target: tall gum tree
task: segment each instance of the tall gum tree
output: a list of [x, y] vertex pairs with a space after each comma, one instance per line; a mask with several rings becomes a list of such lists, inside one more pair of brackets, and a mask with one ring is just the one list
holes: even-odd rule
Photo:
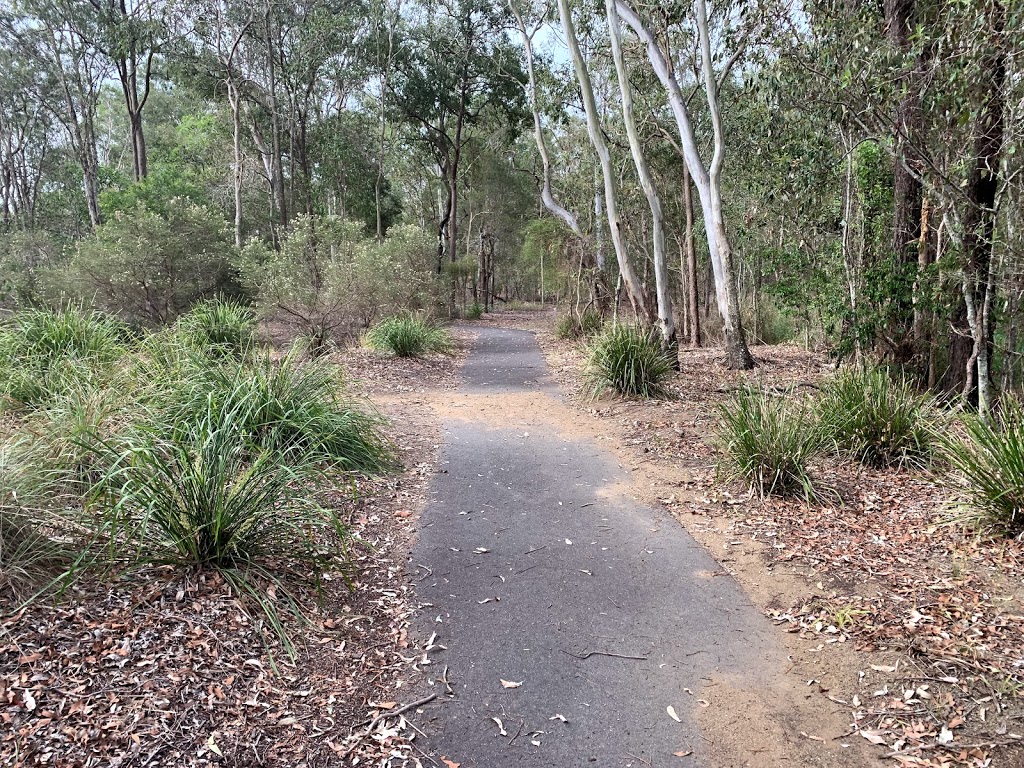
[[589, 72], [579, 44], [568, 0], [558, 0], [559, 15], [580, 89], [584, 106], [589, 137], [599, 161], [604, 189], [604, 201], [610, 235], [616, 255], [620, 274], [635, 315], [645, 323], [650, 323], [651, 315], [646, 296], [626, 247], [619, 217], [615, 170], [612, 164], [611, 154], [600, 123], [600, 116]]
[[[752, 369], [754, 361], [748, 347], [740, 315], [738, 289], [732, 253], [726, 229], [722, 196], [722, 171], [725, 153], [725, 144], [719, 96], [719, 77], [714, 68], [706, 3], [702, 0], [696, 0], [694, 7], [705, 95], [713, 129], [711, 162], [706, 166], [700, 153], [686, 99], [668, 58], [652, 30], [631, 5], [623, 0], [615, 0], [617, 14], [630, 26], [646, 46], [651, 65], [665, 89], [679, 132], [685, 161], [700, 200], [714, 277], [717, 303], [723, 323], [727, 367], [734, 369]], [[735, 60], [735, 55], [724, 67], [726, 74]]]

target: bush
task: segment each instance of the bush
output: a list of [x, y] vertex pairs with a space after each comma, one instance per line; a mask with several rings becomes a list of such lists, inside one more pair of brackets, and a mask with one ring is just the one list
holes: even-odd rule
[[221, 355], [240, 356], [252, 348], [254, 342], [256, 325], [256, 316], [254, 311], [248, 307], [239, 303], [220, 299], [215, 299], [199, 303], [177, 321], [176, 325], [185, 340], [196, 348]]
[[341, 382], [337, 368], [320, 359], [302, 362], [294, 351], [279, 362], [265, 355], [254, 361], [219, 365], [204, 369], [195, 369], [158, 418], [165, 429], [180, 430], [200, 420], [208, 407], [233, 415], [234, 422], [258, 450], [297, 451], [316, 460], [325, 460], [346, 471], [378, 472], [392, 465], [389, 447], [380, 430], [382, 418], [359, 408], [341, 396]]
[[310, 340], [311, 351], [323, 352], [334, 338], [369, 326], [378, 319], [383, 308], [416, 310], [437, 307], [440, 281], [436, 277], [436, 244], [426, 232], [410, 226], [393, 227], [382, 242], [367, 237], [361, 225], [331, 216], [313, 218], [305, 215], [296, 218], [277, 252], [260, 242], [249, 243], [243, 251], [239, 266], [244, 284], [256, 297], [261, 314], [291, 324], [298, 333]]
[[163, 216], [140, 204], [135, 210], [117, 214], [98, 228], [95, 235], [82, 241], [67, 268], [64, 288], [68, 294], [137, 323], [157, 325], [171, 322], [200, 300], [236, 289], [232, 262], [234, 251], [230, 232], [222, 215], [178, 198], [169, 201]]
[[617, 325], [599, 335], [590, 346], [586, 380], [592, 387], [592, 396], [596, 397], [608, 389], [620, 395], [647, 398], [666, 396], [665, 380], [672, 374], [672, 363], [661, 349], [656, 339], [649, 333], [637, 327]]
[[848, 369], [837, 376], [824, 387], [820, 407], [823, 428], [838, 450], [863, 464], [878, 468], [927, 463], [933, 451], [934, 402], [931, 397], [915, 393], [908, 379], [895, 380], [883, 369]]
[[767, 495], [802, 496], [809, 501], [815, 494], [814, 486], [808, 471], [808, 462], [821, 452], [824, 442], [822, 432], [814, 417], [813, 409], [804, 403], [792, 403], [789, 398], [768, 392], [760, 388], [744, 388], [720, 408], [720, 422], [717, 433], [717, 443], [721, 454], [720, 467], [728, 476], [743, 481], [763, 498]]
[[399, 357], [421, 357], [427, 354], [436, 352], [445, 353], [450, 351], [452, 344], [450, 336], [447, 331], [434, 325], [428, 321], [412, 315], [404, 315], [385, 319], [372, 328], [366, 335], [366, 342], [371, 348], [392, 353]]
[[22, 404], [37, 405], [58, 394], [70, 391], [107, 371], [126, 351], [124, 326], [106, 316], [73, 308], [57, 311], [29, 310], [18, 313], [10, 324], [0, 335], [0, 385], [4, 395]]
[[479, 302], [475, 301], [466, 309], [465, 315], [465, 319], [470, 320], [478, 320], [482, 318], [484, 312], [483, 307]]
[[961, 486], [967, 497], [970, 514], [980, 522], [997, 528], [1013, 535], [1024, 533], [1024, 407], [1017, 401], [1005, 400], [1001, 416], [983, 419], [976, 415], [966, 415], [961, 418], [962, 434], [948, 433], [940, 439], [942, 457], [959, 473], [963, 482]]
[[555, 325], [555, 336], [560, 339], [574, 339], [584, 337], [590, 337], [599, 333], [603, 325], [604, 319], [600, 312], [592, 309], [586, 309], [582, 313], [570, 312], [558, 318]]

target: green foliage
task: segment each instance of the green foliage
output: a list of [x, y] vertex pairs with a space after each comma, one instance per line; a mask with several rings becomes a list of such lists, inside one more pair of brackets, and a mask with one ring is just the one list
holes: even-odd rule
[[668, 392], [664, 383], [672, 372], [671, 362], [661, 349], [657, 341], [651, 333], [637, 327], [619, 324], [605, 331], [594, 340], [590, 347], [586, 378], [595, 397], [608, 390], [620, 395], [631, 397], [650, 398], [666, 396]]
[[234, 301], [219, 299], [212, 299], [198, 304], [177, 320], [176, 327], [187, 341], [199, 349], [222, 355], [230, 355], [239, 356], [250, 350], [253, 344], [257, 321], [255, 312], [249, 307]]
[[600, 332], [604, 323], [604, 319], [600, 312], [592, 309], [586, 309], [581, 313], [570, 311], [556, 319], [554, 332], [556, 337], [560, 339], [567, 339], [588, 338]]
[[960, 488], [967, 497], [966, 512], [978, 523], [999, 529], [1010, 535], [1018, 535], [1024, 532], [1024, 408], [1018, 400], [1008, 397], [1002, 404], [1002, 413], [985, 419], [975, 414], [965, 414], [960, 420], [961, 432], [948, 432], [940, 437], [941, 456], [959, 475], [962, 481]]
[[241, 274], [246, 287], [255, 294], [260, 311], [266, 317], [289, 323], [310, 340], [313, 353], [321, 353], [331, 340], [354, 329], [367, 327], [388, 310], [434, 308], [438, 303], [438, 282], [434, 273], [436, 242], [425, 232], [415, 227], [395, 226], [382, 242], [366, 237], [360, 224], [336, 218], [299, 216], [277, 252], [256, 241], [245, 248], [241, 262]]
[[64, 291], [85, 301], [92, 300], [100, 308], [135, 322], [153, 325], [171, 322], [198, 301], [209, 297], [237, 292], [232, 264], [234, 248], [223, 217], [205, 208], [176, 197], [169, 201], [164, 216], [140, 205], [130, 212], [119, 213], [97, 229], [95, 236], [81, 241], [64, 275]]
[[[255, 451], [248, 430], [249, 414], [244, 403], [238, 408], [217, 408], [211, 403], [196, 421], [184, 424], [167, 438], [155, 433], [142, 433], [125, 444], [104, 448], [110, 469], [95, 489], [95, 497], [104, 504], [110, 552], [115, 562], [130, 568], [158, 563], [215, 568], [244, 596], [253, 599], [291, 655], [294, 650], [282, 625], [276, 601], [265, 592], [278, 591], [297, 615], [302, 615], [290, 591], [290, 580], [317, 581], [325, 569], [342, 562], [346, 533], [337, 516], [316, 502], [313, 487], [319, 472], [299, 448], [265, 448]], [[285, 443], [272, 438], [266, 443]]]
[[186, 166], [167, 162], [152, 164], [146, 177], [138, 182], [126, 181], [119, 185], [110, 187], [101, 193], [99, 199], [100, 208], [105, 219], [116, 218], [118, 214], [134, 215], [139, 210], [144, 210], [166, 218], [174, 214], [175, 201], [182, 201], [197, 206], [209, 205], [210, 201], [206, 192], [194, 179], [194, 172]]
[[484, 311], [483, 306], [478, 301], [474, 301], [465, 311], [464, 319], [469, 320], [478, 320], [482, 318]]
[[721, 455], [720, 467], [729, 476], [746, 483], [763, 498], [767, 495], [802, 496], [808, 501], [815, 496], [814, 484], [807, 465], [824, 447], [824, 438], [811, 407], [803, 402], [794, 402], [792, 398], [763, 388], [742, 388], [730, 401], [719, 407], [720, 421], [717, 432], [717, 443]]
[[15, 231], [0, 237], [0, 301], [9, 306], [38, 306], [45, 303], [49, 293], [48, 272], [58, 266], [62, 258], [61, 249], [52, 237], [45, 232], [35, 231]]
[[73, 389], [82, 382], [104, 374], [126, 352], [124, 327], [116, 321], [101, 314], [70, 307], [60, 311], [29, 310], [19, 313], [0, 333], [0, 391], [16, 402], [29, 405], [39, 404], [56, 395]]
[[932, 455], [935, 413], [933, 397], [915, 393], [910, 381], [906, 377], [893, 378], [882, 368], [867, 369], [846, 369], [825, 385], [820, 404], [822, 422], [827, 434], [838, 449], [860, 463], [875, 467], [885, 467], [926, 464]]
[[386, 319], [374, 326], [366, 335], [366, 342], [371, 348], [392, 353], [398, 357], [421, 357], [433, 353], [448, 353], [452, 345], [450, 334], [445, 330], [424, 319], [410, 314], [406, 314]]

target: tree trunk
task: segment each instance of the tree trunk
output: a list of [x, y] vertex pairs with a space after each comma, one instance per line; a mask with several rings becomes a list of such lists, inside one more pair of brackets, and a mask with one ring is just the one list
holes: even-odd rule
[[694, 224], [694, 216], [691, 185], [691, 181], [688, 170], [684, 166], [683, 173], [683, 184], [685, 223], [685, 250], [686, 256], [685, 273], [687, 277], [686, 283], [688, 292], [687, 305], [690, 346], [695, 349], [701, 347], [700, 328], [700, 311], [698, 297], [697, 257], [696, 253], [693, 228]]
[[669, 357], [675, 368], [679, 365], [678, 346], [670, 288], [661, 200], [656, 188], [644, 153], [634, 117], [632, 89], [621, 46], [621, 25], [615, 9], [615, 0], [605, 0], [612, 53], [620, 88], [623, 121], [638, 177], [651, 212], [652, 231], [651, 235], [655, 278], [658, 328], [661, 339], [661, 348]]
[[726, 366], [733, 369], [751, 369], [755, 363], [749, 351], [740, 318], [737, 285], [731, 250], [726, 232], [721, 195], [721, 169], [724, 156], [724, 136], [717, 93], [718, 87], [713, 69], [705, 2], [700, 0], [695, 3], [697, 17], [705, 91], [714, 133], [714, 153], [709, 167], [705, 167], [699, 152], [685, 98], [670, 65], [655, 36], [625, 0], [616, 0], [616, 6], [620, 16], [630, 25], [647, 46], [649, 59], [659, 79], [667, 91], [670, 104], [678, 126], [685, 160], [700, 199], [705, 225], [719, 311], [722, 316], [726, 350]]
[[618, 213], [614, 171], [609, 150], [600, 125], [600, 118], [591, 82], [576, 35], [568, 0], [558, 0], [559, 12], [583, 98], [589, 135], [600, 163], [604, 184], [605, 204], [610, 234], [616, 254], [621, 278], [626, 287], [634, 313], [643, 322], [650, 322], [650, 312], [645, 295], [625, 246]]

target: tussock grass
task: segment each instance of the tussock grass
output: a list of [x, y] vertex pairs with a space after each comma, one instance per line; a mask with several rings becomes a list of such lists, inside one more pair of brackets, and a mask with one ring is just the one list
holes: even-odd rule
[[938, 437], [941, 457], [957, 472], [957, 482], [951, 484], [966, 495], [967, 502], [962, 508], [965, 517], [978, 525], [997, 529], [1014, 536], [1024, 535], [1024, 408], [1017, 399], [1005, 398], [999, 414], [983, 419], [975, 414], [963, 414], [959, 420], [960, 430], [946, 432]]
[[809, 501], [816, 496], [815, 485], [808, 469], [808, 463], [823, 451], [825, 440], [811, 405], [761, 388], [748, 387], [740, 390], [734, 397], [719, 407], [720, 419], [716, 439], [720, 454], [720, 470], [729, 477], [743, 481], [762, 498], [768, 495], [801, 496]]
[[43, 403], [52, 397], [80, 387], [83, 383], [101, 378], [108, 373], [113, 364], [126, 353], [128, 332], [125, 326], [110, 317], [72, 307], [59, 311], [27, 310], [16, 315], [0, 333], [0, 391], [16, 403], [33, 406]]
[[257, 318], [254, 310], [240, 303], [221, 299], [215, 299], [199, 303], [178, 319], [175, 325], [177, 330], [188, 343], [198, 349], [215, 354], [239, 357], [251, 350], [254, 344]]
[[820, 406], [822, 424], [838, 451], [863, 464], [877, 468], [926, 465], [933, 454], [936, 413], [932, 396], [917, 394], [907, 378], [893, 379], [885, 369], [849, 369], [842, 372], [824, 386]]
[[589, 348], [589, 356], [585, 377], [594, 398], [609, 390], [617, 394], [630, 397], [651, 398], [668, 396], [665, 381], [672, 373], [671, 362], [661, 349], [656, 339], [649, 333], [637, 327], [625, 325], [617, 325], [605, 331], [594, 339]]
[[599, 333], [603, 327], [604, 319], [600, 313], [592, 309], [588, 309], [579, 314], [572, 312], [560, 316], [556, 322], [554, 332], [556, 337], [560, 339], [566, 339], [589, 338]]
[[376, 350], [389, 352], [398, 357], [421, 357], [431, 353], [446, 353], [451, 350], [452, 344], [450, 334], [445, 330], [434, 325], [428, 321], [413, 315], [403, 315], [383, 320], [368, 331], [365, 338], [367, 345]]

